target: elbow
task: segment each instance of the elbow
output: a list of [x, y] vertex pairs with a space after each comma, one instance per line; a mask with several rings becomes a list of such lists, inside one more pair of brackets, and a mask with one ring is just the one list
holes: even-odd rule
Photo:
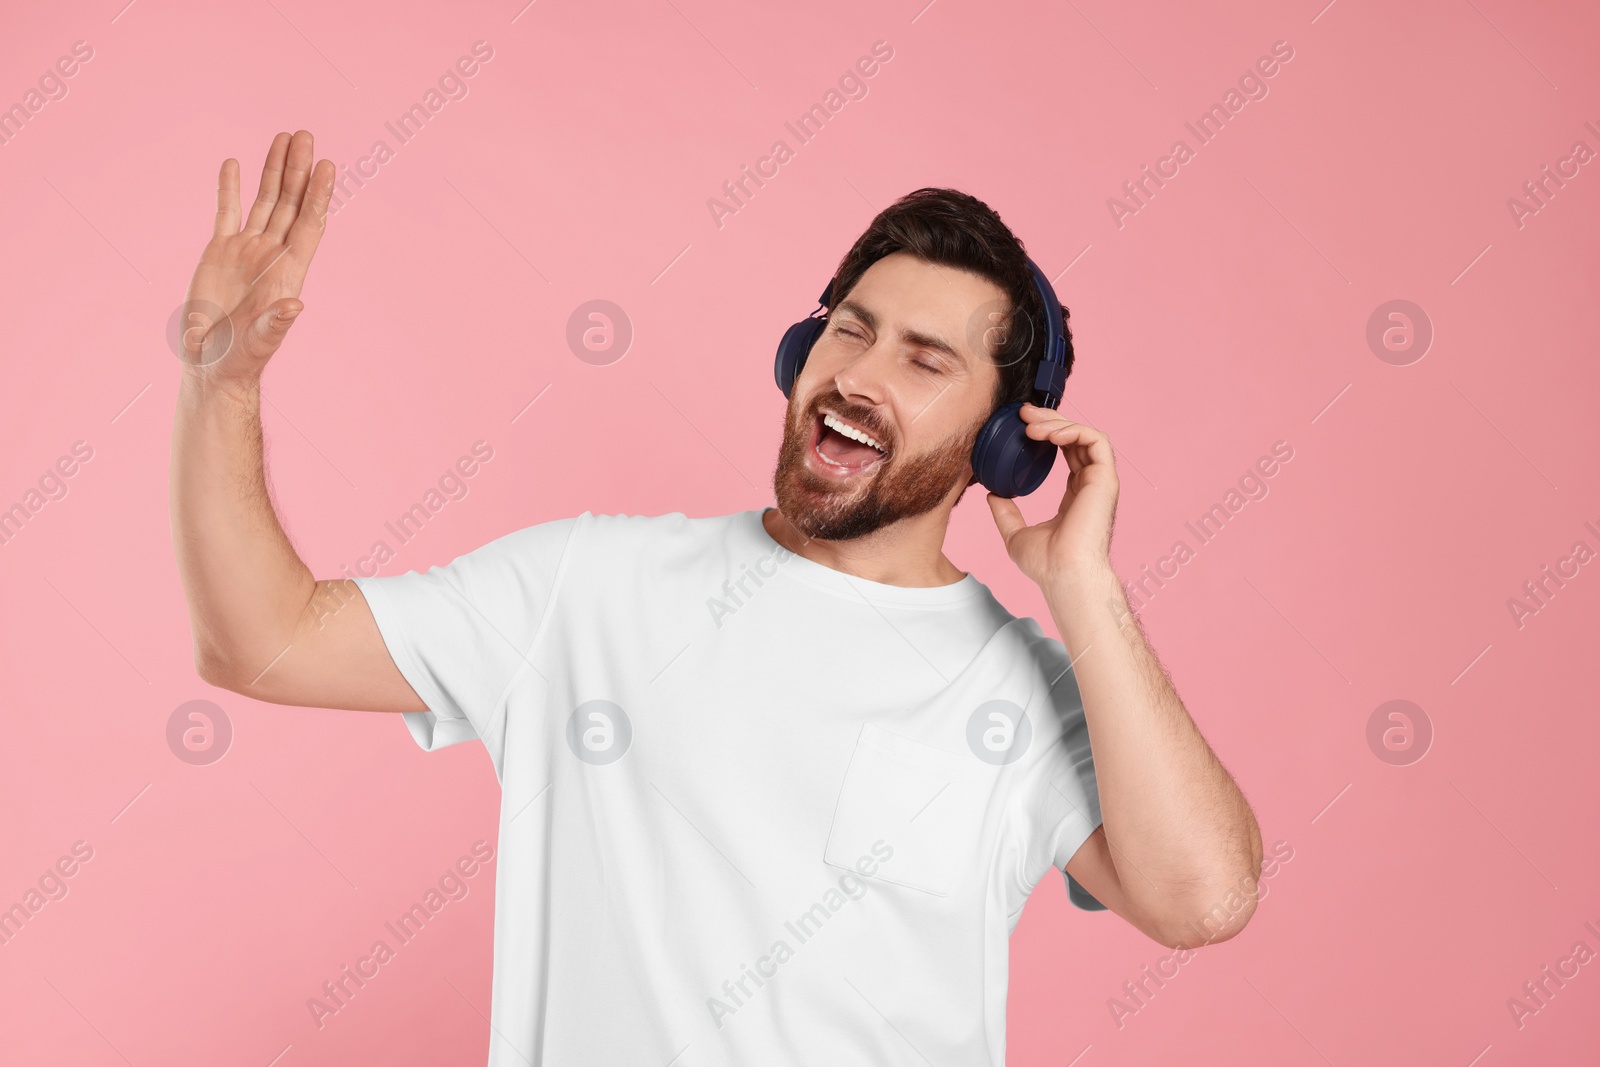
[[1253, 916], [1258, 906], [1257, 883], [1254, 877], [1246, 880], [1248, 884], [1240, 887], [1239, 906], [1229, 909], [1226, 920], [1221, 923], [1209, 937], [1208, 944], [1214, 944], [1229, 940], [1238, 935], [1245, 927]]
[[1200, 898], [1201, 903], [1191, 902], [1160, 923], [1152, 924], [1149, 934], [1160, 943], [1171, 949], [1193, 949], [1230, 940], [1244, 929], [1258, 906], [1257, 878], [1244, 876]]
[[232, 691], [236, 690], [236, 684], [231, 666], [228, 660], [213, 650], [207, 650], [197, 644], [194, 651], [194, 664], [196, 673], [201, 680], [214, 687]]

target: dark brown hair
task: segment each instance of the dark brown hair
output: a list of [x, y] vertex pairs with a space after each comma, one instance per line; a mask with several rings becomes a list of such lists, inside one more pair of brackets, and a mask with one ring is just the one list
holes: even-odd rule
[[[977, 198], [953, 189], [925, 187], [904, 195], [876, 216], [839, 263], [833, 282], [833, 304], [846, 298], [868, 268], [880, 258], [901, 251], [928, 262], [962, 269], [990, 280], [1008, 296], [1010, 315], [999, 326], [1004, 341], [995, 357], [1000, 372], [992, 408], [1016, 401], [1037, 400], [1032, 390], [1037, 367], [1044, 350], [1045, 319], [1041, 302], [1028, 267], [1025, 247], [994, 211]], [[1070, 375], [1074, 354], [1067, 307], [1060, 308], [1066, 337], [1065, 366]]]

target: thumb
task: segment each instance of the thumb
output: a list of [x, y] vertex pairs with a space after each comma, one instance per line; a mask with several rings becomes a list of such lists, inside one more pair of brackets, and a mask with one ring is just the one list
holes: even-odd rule
[[269, 356], [279, 347], [293, 321], [304, 308], [304, 303], [291, 297], [278, 300], [268, 307], [249, 327], [255, 347], [260, 355]]
[[989, 492], [987, 499], [996, 524], [1003, 539], [1008, 543], [1016, 532], [1026, 527], [1027, 523], [1018, 506], [1013, 499], [999, 496]]

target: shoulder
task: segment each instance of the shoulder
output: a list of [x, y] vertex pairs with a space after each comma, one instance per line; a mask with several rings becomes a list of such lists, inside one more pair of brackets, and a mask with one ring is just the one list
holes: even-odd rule
[[1038, 741], [1051, 745], [1080, 727], [1083, 721], [1082, 701], [1070, 654], [1061, 641], [1044, 633], [1038, 622], [1030, 617], [1015, 618], [1004, 627], [997, 639], [1005, 642], [1008, 671], [1014, 677], [1026, 677], [1028, 697], [1026, 713]]
[[748, 512], [695, 518], [680, 512], [653, 515], [585, 513], [578, 517], [575, 542], [586, 560], [614, 567], [676, 567], [705, 557], [707, 553], [741, 535]]
[[1022, 634], [1028, 656], [1047, 674], [1047, 680], [1052, 686], [1069, 680], [1075, 685], [1075, 679], [1072, 674], [1070, 654], [1061, 641], [1044, 633], [1037, 621], [1029, 616], [1020, 621], [1018, 629]]
[[1061, 641], [1046, 634], [1036, 619], [1030, 616], [1016, 617], [991, 596], [989, 610], [998, 623], [995, 640], [1001, 643], [1011, 659], [1024, 665], [1032, 665], [1049, 674], [1048, 680], [1052, 682], [1064, 671], [1070, 671], [1070, 657]]
[[584, 523], [586, 516], [581, 515], [542, 521], [508, 532], [487, 542], [462, 558], [470, 560], [491, 560], [516, 563], [558, 559], [566, 550], [574, 534]]
[[657, 515], [639, 515], [620, 513], [597, 513], [586, 511], [578, 515], [541, 521], [510, 532], [488, 543], [510, 548], [531, 547], [547, 542], [564, 540], [574, 535], [587, 543], [655, 542], [713, 537], [728, 527], [738, 514], [700, 518], [691, 518], [680, 512]]
[[725, 536], [744, 513], [702, 517], [691, 517], [681, 512], [650, 515], [586, 512], [572, 520], [581, 523], [585, 540], [600, 543], [645, 543], [702, 542]]
[[576, 566], [600, 566], [611, 572], [633, 565], [666, 565], [703, 555], [711, 546], [739, 535], [743, 513], [697, 518], [678, 512], [658, 515], [598, 514], [587, 511], [582, 514], [538, 522], [504, 534], [462, 557], [457, 564], [487, 564], [569, 570]]

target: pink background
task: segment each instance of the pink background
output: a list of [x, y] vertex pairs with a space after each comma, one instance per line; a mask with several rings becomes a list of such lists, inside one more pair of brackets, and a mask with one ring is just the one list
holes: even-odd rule
[[[1110, 914], [1073, 910], [1057, 875], [1042, 882], [1014, 935], [1009, 1056], [1013, 1064], [1547, 1064], [1589, 1062], [1600, 1043], [1600, 963], [1591, 962], [1519, 1028], [1506, 1002], [1600, 927], [1592, 654], [1600, 613], [1600, 563], [1589, 563], [1519, 628], [1507, 601], [1600, 526], [1594, 319], [1600, 162], [1589, 163], [1519, 228], [1506, 202], [1580, 140], [1600, 151], [1599, 14], [1582, 2], [1120, 4], [834, 3], [776, 7], [683, 0], [605, 5], [273, 3], [33, 5], [0, 36], [0, 104], [19, 100], [80, 39], [93, 56], [0, 152], [6, 358], [0, 401], [0, 508], [18, 502], [77, 440], [94, 455], [0, 552], [2, 906], [17, 901], [79, 840], [94, 855], [0, 952], [5, 1058], [12, 1063], [474, 1064], [485, 1058], [493, 867], [320, 1030], [305, 1003], [495, 825], [499, 792], [480, 745], [423, 754], [396, 717], [259, 704], [199, 681], [169, 533], [166, 471], [178, 368], [163, 335], [210, 229], [218, 162], [239, 158], [248, 202], [274, 132], [310, 128], [320, 156], [351, 165], [381, 137], [396, 153], [332, 220], [303, 295], [307, 308], [264, 380], [271, 483], [287, 530], [319, 578], [352, 564], [479, 439], [495, 456], [382, 572], [426, 569], [518, 527], [583, 511], [712, 515], [768, 504], [784, 399], [772, 383], [772, 350], [876, 211], [919, 185], [955, 185], [998, 209], [1071, 306], [1079, 359], [1064, 409], [1112, 435], [1123, 483], [1114, 564], [1135, 579], [1281, 440], [1294, 458], [1143, 607], [1143, 622], [1193, 716], [1254, 805], [1267, 843], [1293, 849], [1243, 936], [1202, 951], [1120, 1025], [1107, 1002], [1168, 952]], [[1281, 39], [1295, 52], [1225, 129], [1120, 228], [1106, 205], [1196, 119]], [[1041, 596], [1006, 559], [979, 491], [959, 507], [948, 549], [1014, 611], [1050, 624]], [[591, 366], [567, 348], [568, 315], [597, 297], [623, 307], [635, 336], [621, 361]], [[168, 716], [194, 698], [216, 701], [235, 730], [224, 759], [194, 767], [167, 747]], [[1367, 346], [1367, 319], [1392, 298], [1420, 305], [1435, 333], [1423, 358], [1396, 367]], [[1424, 759], [1391, 766], [1368, 747], [1368, 717], [1394, 698], [1416, 703], [1435, 733]], [[384, 129], [480, 39], [495, 55], [408, 145]], [[784, 129], [881, 39], [895, 53], [809, 145]], [[796, 155], [719, 229], [706, 202], [782, 137]], [[1023, 510], [1043, 518], [1062, 492], [1061, 466]]]

